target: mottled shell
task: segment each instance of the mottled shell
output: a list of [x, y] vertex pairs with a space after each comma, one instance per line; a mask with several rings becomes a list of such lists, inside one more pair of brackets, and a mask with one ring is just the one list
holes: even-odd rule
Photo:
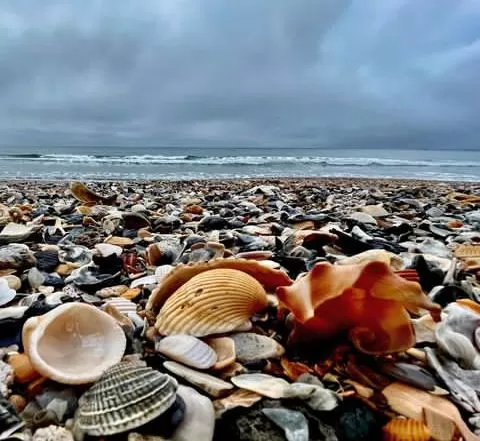
[[258, 281], [251, 276], [241, 271], [228, 269], [217, 269], [202, 273], [192, 278], [175, 292], [166, 302], [157, 317], [156, 327], [161, 334], [187, 334], [197, 336], [204, 336], [232, 331], [245, 322], [254, 314], [266, 308], [268, 301], [265, 291]]
[[91, 436], [105, 436], [125, 432], [146, 424], [164, 413], [175, 402], [178, 383], [172, 377], [138, 363], [128, 362], [122, 362], [108, 369], [99, 380], [79, 399], [79, 407], [76, 414], [76, 424], [79, 429]]
[[383, 427], [384, 441], [426, 441], [430, 440], [431, 436], [429, 429], [420, 421], [409, 419], [393, 419]]
[[126, 348], [126, 340], [124, 332], [114, 319], [104, 312], [91, 305], [79, 303], [68, 303], [55, 308], [42, 316], [29, 318], [24, 325], [22, 332], [22, 339], [26, 353], [29, 357], [34, 368], [42, 375], [61, 383], [70, 384], [82, 384], [94, 382], [110, 367], [120, 361]]
[[166, 276], [152, 293], [149, 298], [145, 310], [157, 313], [172, 294], [192, 278], [204, 272], [216, 269], [231, 269], [243, 272], [253, 277], [268, 291], [273, 290], [280, 286], [287, 286], [294, 283], [284, 271], [274, 269], [266, 267], [259, 262], [254, 260], [242, 259], [220, 258], [205, 262], [176, 265]]

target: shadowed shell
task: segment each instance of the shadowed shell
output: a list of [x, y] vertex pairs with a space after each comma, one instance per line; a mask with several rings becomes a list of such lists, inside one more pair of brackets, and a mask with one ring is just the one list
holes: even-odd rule
[[255, 278], [267, 291], [272, 290], [280, 286], [287, 286], [292, 284], [293, 282], [285, 272], [266, 267], [262, 265], [257, 261], [244, 259], [217, 259], [206, 262], [178, 265], [171, 270], [149, 297], [146, 307], [146, 311], [158, 312], [162, 306], [173, 293], [192, 278], [206, 271], [217, 269], [231, 269], [243, 272]]
[[290, 341], [328, 338], [343, 331], [348, 331], [352, 343], [361, 351], [373, 354], [395, 352], [407, 349], [415, 344], [415, 335], [408, 311], [417, 312], [419, 308], [427, 309], [438, 316], [441, 308], [429, 300], [418, 283], [405, 280], [392, 272], [391, 268], [384, 262], [370, 262], [365, 264], [336, 266], [323, 262], [315, 265], [307, 275], [299, 279], [290, 287], [279, 287], [277, 292], [280, 302], [292, 312], [295, 318], [295, 327], [290, 337]]
[[55, 308], [42, 316], [27, 319], [22, 331], [22, 341], [33, 366], [40, 374], [61, 383], [70, 384], [81, 384], [93, 382], [99, 378], [106, 369], [120, 361], [124, 353], [126, 345], [126, 339], [123, 331], [112, 317], [91, 305], [79, 303], [68, 303]]
[[174, 378], [138, 363], [130, 362], [121, 362], [108, 369], [96, 383], [80, 398], [75, 420], [75, 425], [86, 434], [93, 436], [105, 436], [125, 432], [148, 423], [162, 414], [172, 406], [176, 398], [176, 392], [178, 384]]
[[188, 334], [196, 336], [204, 336], [232, 331], [245, 322], [254, 314], [266, 308], [268, 301], [264, 289], [256, 279], [241, 271], [229, 269], [216, 269], [201, 273], [191, 279], [177, 290], [167, 301], [157, 316], [156, 327], [161, 334]]

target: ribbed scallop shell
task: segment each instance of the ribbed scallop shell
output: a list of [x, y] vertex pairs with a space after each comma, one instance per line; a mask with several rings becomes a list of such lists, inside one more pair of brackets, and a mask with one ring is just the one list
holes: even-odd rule
[[107, 370], [97, 383], [92, 386], [79, 400], [79, 407], [76, 414], [76, 426], [87, 434], [94, 436], [106, 436], [125, 432], [141, 426], [155, 419], [171, 407], [175, 400], [178, 384], [174, 378], [138, 363], [128, 362], [122, 362]]
[[393, 419], [388, 424], [383, 427], [384, 437], [384, 441], [426, 441], [430, 440], [431, 436], [429, 429], [420, 421], [409, 419]]
[[204, 272], [192, 278], [173, 293], [164, 305], [157, 317], [156, 327], [161, 334], [187, 334], [197, 336], [203, 336], [226, 332], [233, 330], [249, 319], [252, 315], [266, 308], [268, 300], [265, 291], [258, 281], [251, 276], [239, 270], [225, 269], [216, 269]]

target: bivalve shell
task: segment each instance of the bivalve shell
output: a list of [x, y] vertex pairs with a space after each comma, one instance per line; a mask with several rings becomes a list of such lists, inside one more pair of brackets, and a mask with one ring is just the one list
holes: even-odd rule
[[253, 315], [266, 307], [268, 303], [265, 291], [258, 281], [251, 276], [239, 270], [225, 269], [217, 269], [202, 273], [192, 278], [175, 292], [166, 302], [157, 317], [156, 327], [161, 334], [188, 334], [196, 336], [203, 336], [232, 331], [246, 321]]
[[26, 353], [29, 357], [33, 366], [41, 375], [61, 383], [70, 384], [82, 384], [96, 381], [107, 369], [121, 360], [126, 347], [126, 338], [122, 329], [111, 316], [93, 306], [81, 303], [68, 303], [57, 307], [42, 316], [29, 318], [25, 323], [22, 332], [22, 339]]
[[172, 335], [164, 338], [155, 345], [155, 350], [174, 360], [189, 366], [200, 369], [207, 369], [213, 366], [217, 361], [217, 356], [214, 350], [204, 342], [190, 335]]
[[101, 378], [80, 399], [75, 422], [77, 427], [86, 434], [93, 436], [106, 436], [125, 432], [141, 426], [155, 419], [169, 409], [175, 401], [178, 384], [174, 378], [138, 363], [128, 362], [121, 362], [105, 371]]
[[383, 427], [384, 437], [384, 441], [427, 441], [431, 439], [431, 435], [429, 429], [420, 421], [409, 419], [393, 419]]

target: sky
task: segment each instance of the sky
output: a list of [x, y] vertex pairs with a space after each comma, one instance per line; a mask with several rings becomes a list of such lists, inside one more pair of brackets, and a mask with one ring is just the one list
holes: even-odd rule
[[480, 148], [480, 0], [69, 0], [18, 0], [0, 2], [0, 146], [60, 145], [131, 146], [373, 147]]

